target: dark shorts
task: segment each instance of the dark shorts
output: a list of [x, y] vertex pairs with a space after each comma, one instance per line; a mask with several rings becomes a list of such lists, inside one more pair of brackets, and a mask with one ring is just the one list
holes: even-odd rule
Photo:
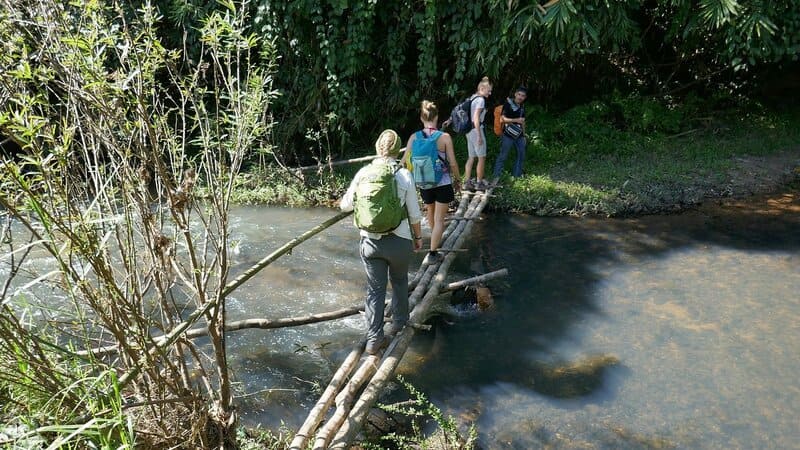
[[435, 202], [448, 204], [455, 199], [454, 191], [451, 183], [446, 185], [440, 186], [430, 189], [420, 190], [420, 194], [423, 200], [424, 204], [429, 205]]

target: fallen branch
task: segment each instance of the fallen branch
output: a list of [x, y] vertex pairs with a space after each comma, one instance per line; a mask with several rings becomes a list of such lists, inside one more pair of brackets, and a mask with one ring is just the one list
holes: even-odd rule
[[693, 129], [679, 133], [665, 137], [668, 139], [676, 138], [679, 137], [694, 133], [700, 131], [701, 129], [697, 128], [699, 129]]
[[460, 289], [466, 286], [483, 283], [490, 280], [507, 276], [508, 274], [508, 269], [502, 269], [474, 277], [473, 277], [456, 282], [450, 283], [442, 288], [439, 292], [448, 292]]

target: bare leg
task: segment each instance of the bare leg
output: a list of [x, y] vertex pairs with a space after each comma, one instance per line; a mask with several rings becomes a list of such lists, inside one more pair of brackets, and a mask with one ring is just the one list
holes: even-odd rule
[[[429, 210], [435, 210], [435, 216], [432, 223], [430, 250], [437, 250], [440, 246], [444, 228], [444, 220], [449, 208], [449, 204], [436, 202], [435, 207], [431, 204]], [[430, 212], [428, 216], [430, 221], [431, 216]]]
[[483, 180], [484, 178], [485, 157], [478, 157], [478, 162], [476, 170], [477, 180]]
[[468, 157], [467, 161], [465, 165], [464, 178], [465, 181], [469, 180], [471, 175], [472, 167], [475, 158], [473, 157]]
[[435, 232], [435, 203], [425, 204], [427, 222], [431, 229], [431, 249], [434, 249], [433, 245]]

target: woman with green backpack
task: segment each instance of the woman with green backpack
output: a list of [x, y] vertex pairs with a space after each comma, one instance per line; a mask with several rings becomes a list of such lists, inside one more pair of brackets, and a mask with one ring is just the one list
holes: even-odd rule
[[[354, 221], [359, 230], [360, 237], [359, 252], [366, 272], [368, 284], [365, 302], [365, 316], [367, 327], [365, 352], [370, 355], [377, 355], [388, 343], [387, 336], [394, 335], [406, 325], [409, 317], [408, 292], [408, 269], [415, 250], [420, 250], [422, 246], [420, 222], [421, 216], [414, 182], [410, 173], [397, 162], [400, 148], [400, 138], [394, 130], [385, 130], [378, 138], [375, 144], [377, 158], [358, 171], [340, 202], [340, 208], [344, 211], [354, 211]], [[384, 331], [384, 314], [387, 282], [391, 282], [392, 288], [391, 310], [392, 322]]]
[[425, 264], [434, 264], [441, 261], [442, 255], [438, 252], [444, 231], [444, 220], [450, 204], [455, 198], [455, 191], [460, 190], [460, 176], [457, 162], [455, 158], [451, 136], [437, 128], [438, 116], [438, 108], [432, 101], [422, 100], [420, 119], [424, 127], [410, 136], [407, 142], [405, 157], [405, 164], [412, 172], [416, 186], [420, 189], [420, 194], [426, 207], [427, 220], [431, 228], [430, 250], [424, 261]]

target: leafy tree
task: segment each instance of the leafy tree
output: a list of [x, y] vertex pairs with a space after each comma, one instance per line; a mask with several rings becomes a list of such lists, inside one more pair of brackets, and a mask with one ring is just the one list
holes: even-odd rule
[[[252, 4], [252, 30], [273, 46], [280, 62], [274, 78], [281, 93], [273, 111], [278, 125], [271, 137], [279, 156], [291, 160], [325, 159], [333, 149], [343, 149], [353, 142], [365, 145], [383, 128], [414, 126], [419, 102], [424, 98], [436, 100], [444, 111], [473, 90], [484, 74], [494, 79], [499, 96], [518, 82], [527, 84], [542, 99], [559, 100], [580, 94], [582, 102], [615, 89], [649, 95], [665, 95], [712, 88], [743, 89], [762, 72], [797, 59], [800, 48], [800, 3], [788, 0], [653, 0], [649, 1], [553, 0], [543, 3], [527, 0], [487, 0], [465, 3], [430, 0], [422, 2], [401, 1], [305, 0], [258, 0]], [[189, 29], [212, 5], [198, 0], [162, 0], [167, 17]]]
[[472, 91], [483, 74], [492, 77], [501, 88], [525, 82], [551, 98], [578, 89], [588, 96], [617, 89], [648, 94], [662, 94], [731, 85], [752, 79], [757, 69], [796, 60], [800, 51], [800, 5], [791, 1], [769, 0], [742, 2], [735, 0], [586, 1], [552, 0], [544, 4], [533, 1], [490, 0], [468, 3], [431, 0], [423, 2], [356, 2], [344, 0], [316, 1], [260, 1], [253, 16], [254, 30], [275, 44], [282, 61], [275, 80], [283, 95], [276, 107], [283, 137], [277, 140], [289, 146], [288, 136], [304, 136], [307, 129], [323, 129], [340, 137], [339, 146], [353, 140], [367, 142], [381, 127], [415, 124], [417, 103], [423, 98], [438, 100], [445, 107]]

